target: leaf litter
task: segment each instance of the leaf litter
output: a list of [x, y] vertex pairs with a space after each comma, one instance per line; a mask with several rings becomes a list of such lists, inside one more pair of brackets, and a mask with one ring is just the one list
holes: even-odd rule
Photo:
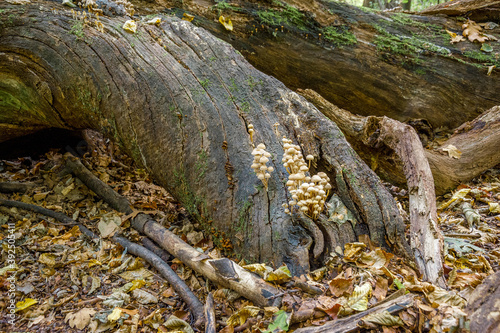
[[[16, 200], [43, 206], [69, 215], [102, 236], [96, 243], [83, 236], [76, 226], [63, 225], [51, 218], [13, 208], [0, 207], [0, 241], [4, 259], [8, 252], [8, 224], [14, 224], [16, 266], [0, 266], [0, 311], [5, 319], [8, 312], [8, 277], [15, 275], [17, 287], [15, 294], [17, 319], [13, 327], [0, 322], [1, 330], [49, 332], [61, 330], [71, 332], [199, 332], [192, 324], [189, 309], [168, 283], [142, 259], [131, 256], [124, 249], [108, 240], [108, 236], [118, 231], [139, 244], [142, 237], [131, 228], [127, 217], [113, 210], [77, 179], [63, 171], [64, 160], [61, 152], [51, 151], [36, 160], [25, 158], [0, 162], [0, 181], [33, 182], [35, 186], [23, 194], [0, 194], [0, 198]], [[498, 270], [500, 261], [498, 238], [500, 231], [500, 169], [492, 169], [467, 184], [460, 185], [454, 192], [438, 198], [439, 225], [445, 236], [445, 273], [450, 290], [443, 289], [418, 279], [416, 272], [405, 260], [372, 245], [367, 237], [331, 252], [325, 266], [300, 277], [292, 277], [286, 266], [273, 267], [260, 263], [238, 263], [281, 289], [283, 296], [281, 307], [259, 308], [233, 291], [217, 287], [176, 259], [167, 262], [203, 302], [210, 291], [216, 299], [217, 330], [221, 332], [290, 332], [301, 327], [314, 326], [367, 310], [390, 298], [412, 293], [416, 295], [414, 304], [394, 313], [383, 310], [366, 315], [358, 322], [360, 331], [399, 332], [419, 331], [446, 332], [463, 326], [467, 319], [464, 310], [470, 292], [488, 276]], [[214, 247], [213, 237], [191, 220], [185, 209], [162, 188], [154, 184], [148, 174], [115, 148], [103, 146], [103, 141], [96, 141], [96, 148], [81, 159], [92, 172], [129, 200], [136, 211], [146, 211], [162, 224], [199, 250], [215, 258], [232, 255], [225, 250]], [[409, 205], [406, 190], [391, 187], [392, 192], [403, 209]]]

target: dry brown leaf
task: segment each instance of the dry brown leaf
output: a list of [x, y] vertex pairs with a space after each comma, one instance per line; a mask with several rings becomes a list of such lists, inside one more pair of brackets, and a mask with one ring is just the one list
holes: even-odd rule
[[469, 20], [467, 22], [462, 25], [463, 31], [463, 35], [467, 37], [468, 37], [469, 41], [473, 42], [476, 41], [483, 43], [488, 40], [490, 39], [482, 33], [482, 28], [476, 22]]
[[328, 282], [329, 288], [331, 293], [336, 297], [340, 297], [344, 295], [344, 294], [348, 294], [352, 293], [354, 287], [353, 284], [353, 279], [351, 278], [347, 279], [340, 277], [338, 277]]

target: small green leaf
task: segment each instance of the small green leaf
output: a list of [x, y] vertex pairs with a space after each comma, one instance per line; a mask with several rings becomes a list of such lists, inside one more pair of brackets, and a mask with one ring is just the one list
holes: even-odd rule
[[489, 44], [483, 43], [481, 48], [480, 50], [487, 53], [491, 53], [493, 51], [493, 47]]
[[395, 278], [397, 279], [393, 279], [395, 280], [393, 281], [396, 286], [399, 289], [397, 290], [404, 288], [404, 286], [399, 279]]
[[290, 316], [283, 309], [275, 313], [274, 321], [268, 326], [267, 330], [266, 330], [261, 333], [271, 333], [283, 331], [288, 331], [289, 327], [289, 322]]

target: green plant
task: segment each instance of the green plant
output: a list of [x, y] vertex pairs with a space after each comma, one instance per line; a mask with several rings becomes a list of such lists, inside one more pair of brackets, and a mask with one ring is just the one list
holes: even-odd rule
[[207, 88], [210, 84], [210, 80], [207, 78], [208, 79], [201, 80], [200, 83], [201, 84], [203, 88]]
[[77, 40], [85, 40], [84, 26], [84, 22], [80, 20], [73, 20], [73, 23], [69, 32], [71, 34], [75, 35]]
[[322, 31], [324, 38], [332, 43], [337, 46], [347, 45], [353, 45], [357, 43], [357, 40], [354, 34], [349, 31], [347, 26], [337, 27], [327, 26]]
[[306, 31], [307, 29], [306, 19], [305, 15], [301, 13], [298, 9], [292, 6], [288, 5], [283, 5], [279, 4], [283, 7], [281, 10], [270, 9], [266, 11], [258, 11], [257, 14], [262, 24], [273, 26], [285, 26], [294, 27], [302, 31]]

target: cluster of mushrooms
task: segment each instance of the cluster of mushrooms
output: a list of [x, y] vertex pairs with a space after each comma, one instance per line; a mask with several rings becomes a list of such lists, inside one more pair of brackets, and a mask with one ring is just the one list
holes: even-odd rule
[[271, 156], [271, 154], [265, 150], [266, 148], [264, 144], [260, 143], [252, 152], [254, 159], [251, 167], [254, 171], [259, 179], [261, 180], [264, 186], [267, 191], [268, 184], [268, 180], [271, 176], [270, 173], [275, 169], [271, 166], [267, 166], [266, 164]]
[[291, 215], [291, 211], [296, 205], [307, 216], [315, 220], [323, 210], [329, 191], [332, 187], [329, 183], [330, 179], [323, 171], [311, 177], [305, 174], [309, 171], [311, 161], [315, 158], [311, 155], [307, 155], [305, 159], [309, 161], [309, 164], [306, 163], [301, 152], [300, 146], [292, 144], [292, 140], [283, 137], [284, 150], [285, 152], [282, 161], [284, 166], [289, 174], [288, 180], [286, 184], [292, 197], [288, 204], [284, 204], [285, 212]]

